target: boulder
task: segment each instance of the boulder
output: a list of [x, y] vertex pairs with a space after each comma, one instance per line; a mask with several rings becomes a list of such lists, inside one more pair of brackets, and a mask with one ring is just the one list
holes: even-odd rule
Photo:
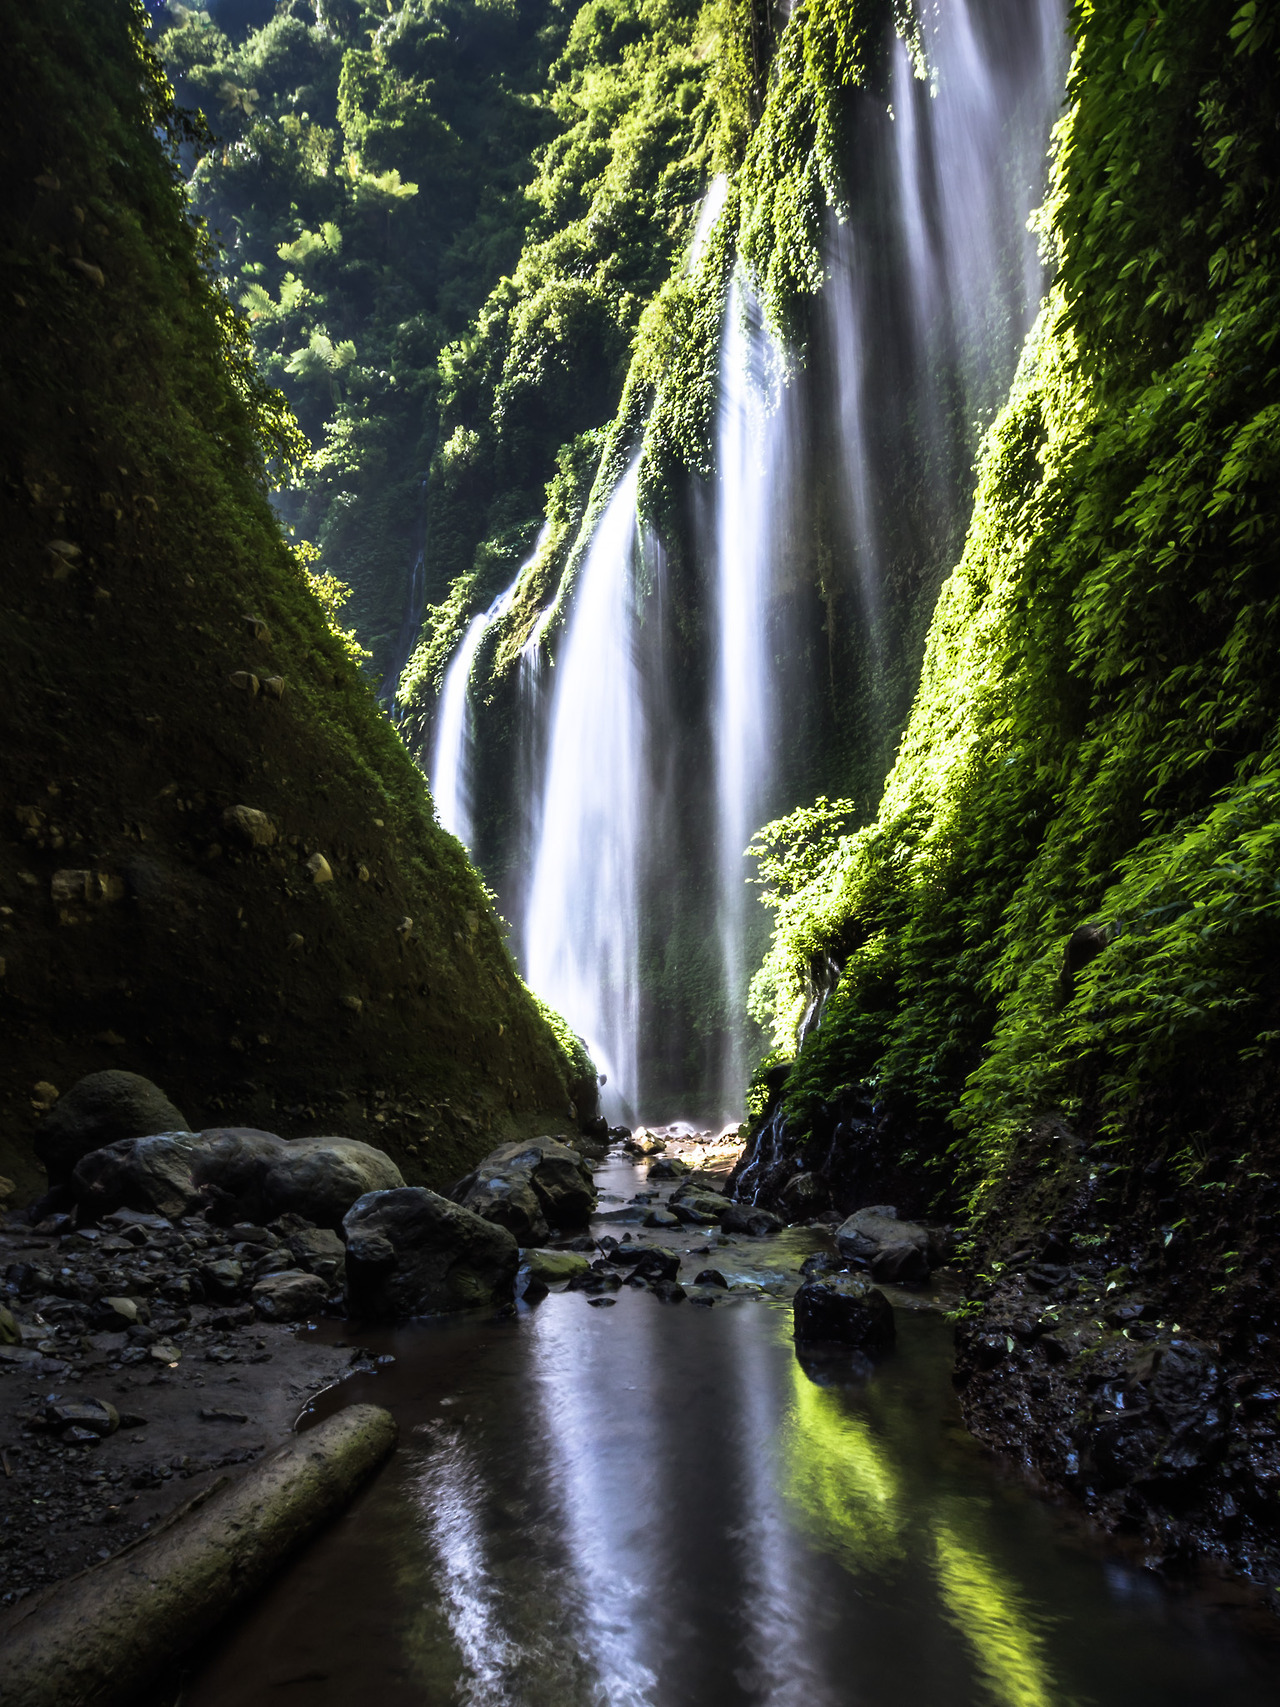
[[736, 1233], [759, 1237], [779, 1232], [783, 1226], [780, 1218], [768, 1210], [752, 1205], [731, 1203], [721, 1216], [720, 1221], [721, 1230], [727, 1234]]
[[44, 1166], [52, 1184], [66, 1183], [82, 1156], [118, 1141], [187, 1129], [187, 1120], [154, 1083], [139, 1075], [118, 1069], [94, 1073], [76, 1082], [41, 1121], [34, 1138], [35, 1153]]
[[358, 1140], [339, 1137], [288, 1139], [254, 1129], [224, 1128], [197, 1134], [170, 1132], [114, 1143], [81, 1158], [72, 1175], [72, 1190], [83, 1211], [98, 1218], [125, 1209], [176, 1217], [209, 1206], [222, 1221], [269, 1220], [292, 1212], [319, 1226], [336, 1229], [355, 1200], [369, 1192], [403, 1186], [401, 1172], [385, 1153]]
[[788, 1214], [795, 1220], [807, 1220], [827, 1210], [830, 1205], [830, 1193], [825, 1181], [818, 1174], [806, 1171], [794, 1175], [781, 1190], [781, 1202]]
[[590, 1166], [577, 1151], [551, 1138], [538, 1138], [525, 1143], [511, 1143], [496, 1148], [475, 1171], [456, 1184], [450, 1194], [455, 1202], [507, 1230], [523, 1245], [540, 1245], [552, 1229], [583, 1227], [596, 1207], [596, 1193]]
[[652, 1180], [659, 1181], [679, 1179], [690, 1172], [689, 1165], [678, 1157], [659, 1156], [648, 1168], [647, 1177]]
[[675, 1279], [679, 1270], [679, 1253], [659, 1246], [634, 1243], [619, 1245], [610, 1255], [609, 1259], [614, 1265], [629, 1267], [634, 1275], [645, 1280]]
[[267, 1321], [288, 1322], [303, 1320], [322, 1311], [327, 1299], [329, 1290], [322, 1278], [299, 1269], [290, 1269], [267, 1275], [253, 1286], [250, 1296], [258, 1315]]
[[287, 1239], [288, 1250], [298, 1266], [319, 1277], [332, 1287], [340, 1286], [345, 1268], [345, 1248], [339, 1235], [330, 1228], [315, 1227], [292, 1232]]
[[710, 1191], [693, 1189], [687, 1190], [682, 1189], [671, 1196], [668, 1207], [682, 1223], [689, 1225], [716, 1225], [732, 1206], [728, 1199]]
[[835, 1236], [838, 1249], [845, 1261], [869, 1270], [874, 1280], [892, 1283], [921, 1281], [927, 1278], [930, 1271], [930, 1241], [928, 1232], [919, 1225], [898, 1220], [896, 1207], [872, 1206], [856, 1211], [841, 1224]]
[[793, 1302], [795, 1338], [799, 1341], [833, 1341], [855, 1348], [870, 1357], [888, 1350], [894, 1342], [895, 1332], [892, 1308], [885, 1296], [860, 1274], [838, 1274], [810, 1279], [796, 1291]]
[[572, 1280], [573, 1276], [590, 1272], [590, 1265], [586, 1256], [576, 1252], [553, 1250], [527, 1249], [520, 1252], [520, 1270], [547, 1287]]
[[517, 1244], [507, 1229], [425, 1188], [402, 1188], [365, 1194], [350, 1209], [342, 1222], [346, 1244], [346, 1295], [352, 1311], [367, 1317], [393, 1320], [487, 1305], [510, 1296], [519, 1258]]

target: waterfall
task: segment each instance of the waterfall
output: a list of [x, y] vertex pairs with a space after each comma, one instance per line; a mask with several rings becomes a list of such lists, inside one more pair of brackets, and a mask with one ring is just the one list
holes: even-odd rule
[[716, 782], [718, 931], [721, 948], [728, 1037], [722, 1089], [735, 1101], [745, 1079], [746, 919], [749, 892], [744, 851], [770, 793], [774, 707], [769, 622], [775, 531], [783, 503], [781, 495], [785, 432], [776, 350], [763, 324], [759, 306], [738, 272], [729, 289], [722, 334], [716, 492], [716, 673], [713, 706]]
[[524, 936], [525, 974], [531, 986], [558, 1010], [583, 1037], [608, 1083], [604, 1106], [612, 1115], [626, 1114], [637, 1090], [638, 962], [643, 751], [643, 718], [635, 636], [638, 455], [613, 493], [599, 521], [578, 574], [569, 621], [556, 663], [544, 784]]
[[523, 565], [512, 584], [494, 599], [486, 611], [473, 617], [447, 670], [441, 692], [437, 718], [430, 784], [439, 823], [469, 848], [473, 837], [472, 770], [475, 734], [474, 715], [469, 696], [470, 679], [475, 656], [487, 630], [508, 613], [527, 563]]
[[[1043, 193], [1047, 132], [1062, 94], [1067, 45], [1060, 0], [928, 0], [919, 11], [925, 77], [902, 41], [890, 43], [888, 102], [865, 98], [851, 112], [849, 200], [824, 228], [826, 281], [814, 308], [810, 348], [799, 362], [777, 348], [741, 263], [731, 277], [721, 326], [712, 478], [690, 492], [691, 529], [672, 553], [637, 522], [638, 457], [611, 495], [574, 574], [550, 608], [566, 618], [554, 645], [544, 639], [548, 614], [523, 651], [492, 732], [510, 772], [491, 875], [516, 923], [525, 978], [585, 1039], [604, 1074], [609, 1115], [739, 1111], [750, 1060], [745, 993], [769, 929], [742, 852], [760, 825], [825, 791], [872, 811], [909, 704], [922, 627], [964, 533], [977, 437], [1005, 392], [1044, 283], [1028, 219]], [[466, 684], [494, 610], [471, 624], [447, 673], [432, 776], [441, 818], [467, 840], [471, 830], [472, 714]], [[699, 268], [730, 194], [720, 179], [708, 187], [683, 267]]]

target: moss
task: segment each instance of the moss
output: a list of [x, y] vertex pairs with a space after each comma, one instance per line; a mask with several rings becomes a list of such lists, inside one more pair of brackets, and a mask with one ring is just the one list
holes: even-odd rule
[[[1224, 1120], [1240, 1080], [1274, 1072], [1280, 899], [1273, 879], [1277, 773], [1276, 410], [1275, 30], [1246, 5], [1230, 17], [1203, 3], [1141, 21], [1083, 5], [1075, 14], [1077, 45], [1045, 229], [1060, 254], [1059, 282], [1029, 342], [1013, 395], [984, 446], [969, 541], [934, 615], [917, 702], [876, 820], [856, 834], [785, 909], [755, 998], [791, 1046], [809, 954], [823, 947], [846, 968], [819, 1035], [798, 1055], [787, 1103], [802, 1128], [823, 1098], [860, 1082], [907, 1109], [940, 1151], [950, 1142], [976, 1202], [990, 1192], [1039, 1116], [1060, 1110], [1130, 1153], [1141, 1138], [1194, 1147]], [[1105, 925], [1112, 944], [1067, 988], [1059, 977], [1067, 936], [1090, 919]]]
[[[389, 1090], [407, 1097], [402, 1126], [380, 1129], [403, 1146], [420, 1120], [440, 1136], [472, 1147], [540, 1110], [563, 1111], [571, 1064], [519, 985], [490, 902], [457, 844], [438, 828], [422, 778], [375, 704], [272, 516], [262, 458], [297, 449], [290, 414], [249, 363], [242, 324], [217, 283], [173, 166], [183, 133], [158, 66], [143, 47], [143, 12], [126, 1], [52, 0], [38, 12], [6, 4], [3, 17], [24, 92], [3, 117], [5, 171], [19, 188], [5, 217], [4, 274], [16, 312], [5, 322], [1, 442], [7, 472], [6, 534], [3, 822], [0, 826], [0, 883], [7, 912], [4, 984], [10, 1138], [29, 1124], [14, 1087], [44, 1077], [63, 1087], [93, 1067], [124, 1064], [157, 1078], [193, 1118], [236, 1108], [290, 1131]], [[240, 847], [222, 820], [225, 807], [249, 803], [270, 815], [279, 834], [271, 848]], [[51, 879], [59, 868], [106, 873], [110, 904], [57, 903]], [[334, 882], [311, 883], [305, 861], [323, 852]], [[283, 681], [283, 697], [247, 691], [254, 679]]]

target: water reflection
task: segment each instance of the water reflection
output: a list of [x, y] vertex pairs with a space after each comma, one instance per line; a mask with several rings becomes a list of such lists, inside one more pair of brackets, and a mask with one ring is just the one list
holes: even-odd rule
[[938, 1581], [943, 1600], [956, 1627], [973, 1648], [980, 1673], [999, 1707], [1053, 1707], [1066, 1701], [1048, 1675], [1043, 1644], [1035, 1627], [1035, 1617], [1011, 1583], [977, 1550], [944, 1521], [935, 1530]]
[[[554, 1296], [514, 1320], [442, 1323], [372, 1338], [399, 1361], [384, 1374], [351, 1381], [333, 1404], [372, 1397], [394, 1406], [402, 1425], [402, 1452], [351, 1513], [266, 1595], [185, 1690], [184, 1707], [275, 1707], [284, 1684], [293, 1707], [446, 1707], [995, 1707], [1270, 1707], [1280, 1672], [1274, 1658], [1193, 1619], [1188, 1603], [1137, 1592], [1134, 1573], [1068, 1545], [1056, 1516], [995, 1475], [956, 1424], [946, 1325], [934, 1317], [900, 1316], [898, 1351], [870, 1376], [810, 1379], [794, 1355], [788, 1308], [766, 1300], [669, 1307], [624, 1288], [615, 1305], [594, 1308], [581, 1293]], [[797, 1252], [784, 1245], [758, 1255], [767, 1267], [793, 1266]]]

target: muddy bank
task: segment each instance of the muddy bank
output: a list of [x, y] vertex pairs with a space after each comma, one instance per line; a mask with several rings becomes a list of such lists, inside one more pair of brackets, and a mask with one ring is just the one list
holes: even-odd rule
[[[362, 1360], [357, 1346], [320, 1343], [289, 1321], [268, 1321], [252, 1304], [175, 1302], [165, 1294], [190, 1292], [193, 1274], [232, 1264], [244, 1275], [273, 1262], [297, 1230], [212, 1227], [200, 1217], [170, 1227], [149, 1216], [99, 1230], [36, 1231], [12, 1214], [0, 1234], [0, 1274], [5, 1275], [8, 1319], [1, 1317], [0, 1369], [0, 1603], [13, 1608], [31, 1592], [108, 1558], [151, 1532], [160, 1521], [223, 1475], [237, 1476], [291, 1438], [299, 1412], [319, 1390], [340, 1379]], [[127, 1306], [112, 1326], [98, 1300], [109, 1293]]]

